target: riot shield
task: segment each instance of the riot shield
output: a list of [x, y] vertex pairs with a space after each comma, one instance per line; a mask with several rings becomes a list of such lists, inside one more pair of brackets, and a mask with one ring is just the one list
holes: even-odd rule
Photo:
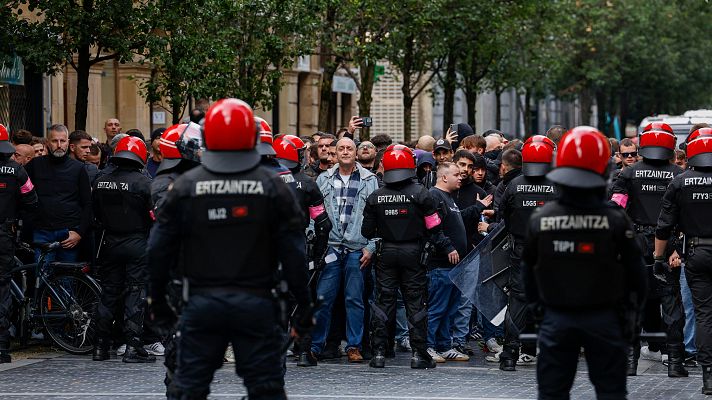
[[449, 272], [449, 277], [455, 285], [475, 306], [486, 318], [496, 325], [500, 325], [502, 321], [507, 302], [507, 296], [504, 290], [508, 279], [508, 252], [509, 246], [504, 224], [501, 223], [486, 237], [463, 259]]

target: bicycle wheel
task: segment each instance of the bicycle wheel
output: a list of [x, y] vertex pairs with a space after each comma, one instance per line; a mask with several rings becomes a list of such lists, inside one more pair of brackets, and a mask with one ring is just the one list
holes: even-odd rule
[[49, 285], [43, 287], [40, 299], [41, 303], [38, 307], [41, 319], [49, 336], [59, 347], [72, 354], [87, 354], [92, 351], [93, 343], [93, 329], [92, 318], [100, 299], [100, 291], [92, 282], [82, 275], [64, 274], [60, 273], [50, 278]]

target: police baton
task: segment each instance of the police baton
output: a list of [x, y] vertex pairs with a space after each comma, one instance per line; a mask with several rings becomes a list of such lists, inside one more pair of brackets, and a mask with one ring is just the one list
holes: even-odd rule
[[[667, 339], [667, 334], [663, 332], [645, 332], [647, 333], [642, 333], [637, 337], [640, 339], [649, 342], [665, 342]], [[538, 334], [532, 333], [519, 334], [519, 340], [523, 342], [538, 342]]]

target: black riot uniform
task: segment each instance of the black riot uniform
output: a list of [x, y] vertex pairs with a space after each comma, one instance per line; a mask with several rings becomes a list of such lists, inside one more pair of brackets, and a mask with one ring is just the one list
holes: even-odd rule
[[97, 342], [93, 360], [101, 361], [109, 358], [108, 349], [115, 309], [123, 302], [124, 314], [124, 331], [127, 347], [123, 362], [152, 362], [156, 359], [144, 350], [142, 341], [146, 303], [146, 286], [148, 282], [148, 269], [146, 261], [146, 248], [152, 217], [153, 204], [151, 200], [150, 179], [141, 173], [142, 166], [134, 161], [120, 158], [121, 152], [117, 152], [110, 161], [118, 167], [108, 174], [101, 176], [95, 181], [92, 192], [92, 199], [94, 214], [97, 222], [104, 233], [100, 252], [101, 268], [99, 272], [102, 286], [101, 300], [95, 315]]
[[[428, 238], [428, 229], [439, 229], [440, 221], [437, 211], [436, 204], [425, 187], [414, 182], [415, 174], [415, 158], [407, 147], [398, 145], [385, 151], [383, 158], [385, 172], [384, 177], [385, 187], [378, 189], [368, 197], [364, 212], [364, 218], [361, 230], [362, 235], [368, 239], [378, 238], [382, 240], [379, 258], [376, 268], [376, 295], [375, 302], [372, 306], [373, 312], [372, 327], [373, 333], [372, 346], [374, 353], [370, 366], [382, 368], [385, 364], [385, 352], [388, 345], [388, 325], [395, 321], [397, 293], [400, 288], [403, 297], [408, 321], [410, 342], [413, 350], [412, 368], [432, 368], [436, 365], [427, 352], [427, 304], [428, 295], [426, 267], [420, 255]], [[398, 158], [410, 157], [406, 161], [411, 164], [410, 168], [393, 168], [391, 164], [398, 167], [398, 160], [394, 160], [396, 152], [403, 155]], [[401, 180], [392, 172], [405, 171], [405, 179]]]
[[[556, 188], [554, 184], [543, 176], [528, 176], [520, 175], [512, 180], [508, 185], [503, 195], [500, 205], [500, 211], [506, 228], [510, 235], [510, 253], [508, 291], [508, 306], [504, 321], [505, 335], [505, 342], [500, 359], [501, 368], [507, 370], [514, 370], [519, 354], [519, 335], [525, 327], [528, 317], [528, 311], [521, 274], [521, 262], [522, 252], [527, 241], [527, 233], [528, 221], [535, 210], [556, 198]], [[526, 343], [521, 351], [532, 356], [536, 356], [536, 347]]]
[[[680, 290], [680, 269], [671, 269], [661, 274], [655, 275], [652, 267], [655, 232], [655, 228], [661, 208], [661, 200], [669, 184], [676, 175], [682, 173], [682, 169], [666, 160], [645, 159], [622, 170], [611, 189], [613, 199], [623, 202], [627, 213], [633, 223], [637, 241], [642, 251], [647, 267], [649, 291], [647, 308], [658, 314], [662, 311], [662, 320], [667, 338], [667, 349], [669, 358], [668, 375], [672, 377], [687, 376], [684, 366], [684, 354], [683, 333], [685, 317]], [[629, 353], [628, 368], [628, 375], [636, 375], [638, 360], [640, 353], [640, 343], [634, 343]], [[657, 330], [657, 326], [643, 325], [651, 330]]]
[[[709, 209], [712, 198], [712, 163], [708, 162], [704, 167], [694, 167], [675, 177], [668, 187], [662, 199], [662, 207], [656, 230], [656, 248], [665, 246], [677, 226], [685, 235], [685, 275], [690, 288], [695, 309], [696, 329], [697, 360], [703, 369], [703, 394], [712, 394], [712, 304], [709, 300], [712, 295], [712, 214]], [[688, 155], [695, 144], [689, 143]], [[712, 148], [712, 139], [703, 139], [710, 142], [708, 147]], [[659, 259], [666, 259], [663, 255]], [[660, 247], [657, 242], [663, 243]]]
[[[12, 301], [10, 294], [11, 269], [14, 265], [15, 241], [15, 224], [20, 212], [32, 212], [37, 209], [38, 199], [32, 183], [23, 167], [10, 158], [10, 154], [4, 153], [2, 146], [12, 147], [6, 139], [2, 141], [2, 132], [0, 132], [0, 159], [0, 363], [6, 363], [11, 361], [10, 350], [10, 336], [8, 330], [10, 326], [9, 315], [11, 311]], [[5, 128], [0, 124], [0, 131]]]
[[281, 263], [283, 277], [299, 306], [300, 314], [294, 327], [299, 333], [303, 325], [300, 321], [311, 320], [311, 309], [307, 283], [301, 213], [291, 190], [274, 171], [259, 165], [259, 155], [255, 150], [255, 130], [251, 110], [244, 102], [234, 99], [224, 99], [215, 103], [207, 112], [204, 133], [206, 150], [202, 157], [203, 164], [185, 173], [175, 181], [166, 199], [150, 238], [148, 254], [151, 271], [151, 289], [152, 313], [158, 322], [166, 319], [165, 287], [179, 252], [183, 260], [183, 273], [189, 285], [189, 296], [178, 325], [178, 364], [169, 392], [169, 399], [206, 399], [215, 370], [222, 366], [223, 356], [229, 342], [236, 350], [236, 371], [243, 379], [250, 399], [286, 399], [284, 388], [284, 360], [285, 326], [280, 322], [281, 308], [272, 293], [277, 283], [278, 268]]
[[577, 127], [568, 132], [559, 143], [556, 159], [557, 168], [547, 174], [547, 178], [559, 185], [559, 198], [545, 205], [534, 213], [529, 224], [528, 238], [522, 254], [522, 270], [525, 292], [530, 305], [541, 318], [538, 341], [537, 375], [539, 399], [568, 398], [576, 373], [580, 349], [584, 349], [590, 377], [598, 398], [621, 399], [626, 398], [626, 352], [630, 338], [636, 330], [626, 323], [624, 310], [639, 311], [644, 301], [647, 281], [643, 262], [630, 221], [622, 209], [605, 202], [606, 184], [605, 176], [610, 154], [607, 138], [592, 127]]

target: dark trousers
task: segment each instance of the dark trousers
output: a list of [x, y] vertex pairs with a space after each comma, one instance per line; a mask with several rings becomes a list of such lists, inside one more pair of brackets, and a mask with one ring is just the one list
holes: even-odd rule
[[539, 399], [567, 399], [576, 374], [580, 348], [584, 348], [589, 375], [598, 399], [626, 399], [626, 357], [627, 343], [623, 340], [620, 320], [615, 310], [597, 311], [582, 311], [564, 312], [546, 309], [539, 333], [539, 354], [537, 364], [537, 375]]
[[286, 399], [284, 388], [284, 355], [281, 350], [285, 342], [285, 335], [279, 323], [278, 308], [273, 299], [239, 291], [224, 293], [192, 295], [183, 310], [178, 329], [178, 339], [177, 368], [169, 392], [169, 399], [205, 399], [209, 393], [209, 388], [215, 371], [223, 365], [223, 357], [228, 344], [232, 342], [236, 359], [236, 373], [242, 378], [247, 389], [248, 397], [252, 400], [276, 400]]
[[712, 246], [702, 246], [688, 250], [686, 261], [685, 272], [686, 279], [692, 294], [692, 298], [695, 310], [695, 320], [697, 355], [697, 361], [704, 367], [712, 367]]
[[[508, 305], [504, 322], [505, 341], [504, 350], [500, 357], [506, 359], [517, 359], [519, 354], [519, 349], [520, 345], [519, 336], [525, 329], [528, 323], [531, 318], [527, 306], [521, 272], [521, 256], [524, 245], [520, 242], [514, 242], [510, 252], [509, 273], [509, 290]], [[522, 348], [523, 352], [530, 355], [536, 355], [536, 346], [532, 343], [525, 343]]]
[[10, 293], [10, 289], [11, 271], [14, 266], [14, 248], [13, 233], [0, 228], [0, 350], [9, 350], [10, 340], [9, 330], [10, 324], [9, 320], [12, 307], [12, 299]]
[[[666, 274], [666, 282], [662, 282], [653, 275], [652, 267], [648, 267], [649, 292], [643, 324], [645, 330], [652, 332], [659, 331], [661, 327], [667, 335], [667, 345], [683, 345], [685, 317], [680, 288], [680, 269], [676, 268]], [[638, 234], [637, 238], [647, 265], [653, 265], [654, 236]], [[654, 345], [651, 350], [658, 350]], [[660, 309], [662, 309], [662, 314], [660, 317]], [[649, 317], [653, 319], [648, 321]]]
[[107, 234], [104, 240], [102, 255], [103, 264], [99, 272], [102, 288], [101, 300], [96, 313], [96, 329], [98, 337], [110, 339], [116, 309], [123, 301], [124, 309], [124, 334], [128, 344], [135, 346], [140, 346], [142, 341], [144, 316], [146, 305], [146, 285], [148, 273], [146, 261], [146, 254], [147, 236], [142, 234], [112, 235]]
[[403, 295], [408, 322], [411, 347], [415, 350], [425, 351], [427, 347], [427, 301], [428, 297], [426, 269], [420, 265], [420, 256], [421, 246], [417, 243], [384, 243], [381, 254], [381, 260], [376, 266], [376, 297], [372, 308], [373, 348], [384, 350], [389, 346], [389, 326], [394, 323], [396, 316], [396, 305], [398, 289]]

